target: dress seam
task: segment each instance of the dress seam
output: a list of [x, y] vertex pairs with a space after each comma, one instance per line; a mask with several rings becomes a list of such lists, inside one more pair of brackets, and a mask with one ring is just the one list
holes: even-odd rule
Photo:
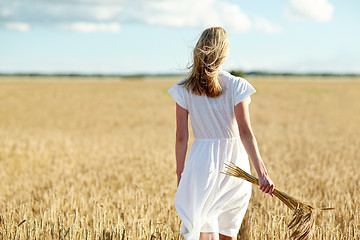
[[234, 140], [240, 138], [240, 136], [234, 136], [236, 137], [222, 138], [199, 138], [195, 137], [195, 140], [206, 141], [212, 141], [227, 140]]

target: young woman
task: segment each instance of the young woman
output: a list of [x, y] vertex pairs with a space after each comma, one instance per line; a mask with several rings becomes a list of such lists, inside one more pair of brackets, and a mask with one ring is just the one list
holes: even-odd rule
[[[248, 205], [251, 193], [251, 184], [243, 180], [222, 174], [225, 162], [232, 162], [244, 170], [250, 173], [249, 156], [258, 175], [261, 190], [272, 195], [274, 185], [269, 176], [260, 155], [255, 137], [251, 128], [248, 108], [250, 101], [250, 95], [256, 91], [245, 79], [233, 76], [227, 72], [221, 71], [221, 67], [229, 53], [229, 39], [225, 30], [219, 27], [213, 27], [205, 30], [200, 37], [193, 52], [193, 62], [189, 76], [167, 90], [176, 102], [176, 155], [178, 187], [175, 199], [175, 206], [182, 221], [181, 233], [188, 240], [231, 239], [235, 240]], [[188, 141], [188, 118], [189, 114], [195, 139], [192, 145], [185, 163]]]

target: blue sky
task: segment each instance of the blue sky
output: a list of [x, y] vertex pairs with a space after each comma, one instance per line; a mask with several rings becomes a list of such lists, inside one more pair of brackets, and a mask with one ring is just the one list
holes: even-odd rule
[[246, 71], [257, 70], [275, 71], [308, 72], [360, 73], [360, 2], [356, 0], [287, 0], [281, 1], [207, 0], [32, 0], [0, 0], [0, 72], [7, 73], [20, 72], [65, 73], [73, 72], [80, 73], [123, 74], [152, 73], [184, 73], [191, 58], [191, 51], [203, 29], [209, 26], [223, 26], [229, 34], [231, 46], [230, 55], [224, 65], [225, 70], [241, 69]]

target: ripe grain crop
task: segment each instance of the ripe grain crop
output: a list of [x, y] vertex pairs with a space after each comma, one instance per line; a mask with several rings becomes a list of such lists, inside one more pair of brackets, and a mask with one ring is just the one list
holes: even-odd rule
[[[183, 239], [179, 234], [181, 222], [173, 205], [176, 183], [174, 150], [175, 128], [175, 103], [165, 91], [180, 79], [159, 79], [47, 78], [26, 78], [0, 77], [0, 239]], [[248, 79], [257, 90], [250, 107], [252, 123], [261, 152], [270, 174], [277, 187], [299, 199], [306, 199], [316, 207], [335, 207], [334, 211], [322, 213], [317, 219], [313, 239], [360, 239], [360, 82], [358, 78], [253, 77]], [[291, 218], [291, 212], [278, 200], [262, 193], [253, 186], [253, 194], [238, 237], [242, 240], [289, 239], [287, 224]]]

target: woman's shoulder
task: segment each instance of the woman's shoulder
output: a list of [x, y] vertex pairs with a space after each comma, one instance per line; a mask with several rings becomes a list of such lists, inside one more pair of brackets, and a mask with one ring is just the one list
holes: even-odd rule
[[186, 90], [185, 89], [184, 83], [189, 79], [186, 77], [184, 78], [183, 78], [174, 84], [172, 88], [175, 88], [179, 90], [180, 91]]
[[219, 76], [229, 77], [233, 77], [233, 75], [226, 71], [222, 70], [220, 71], [219, 72]]
[[186, 87], [182, 84], [189, 78], [187, 78], [186, 77], [182, 79], [175, 83], [168, 91], [169, 93], [169, 91], [172, 92], [170, 91], [184, 92], [185, 88]]
[[256, 92], [255, 88], [245, 79], [241, 77], [235, 76], [226, 71], [222, 71], [219, 74], [219, 75], [221, 79], [229, 90], [233, 91], [234, 94], [244, 94], [242, 93], [251, 94], [255, 92]]
[[183, 86], [183, 83], [187, 81], [187, 80], [190, 78], [186, 77], [184, 78], [183, 78], [176, 83], [176, 85]]
[[247, 80], [241, 77], [235, 76], [230, 73], [226, 71], [220, 71], [219, 74], [219, 76], [222, 81], [232, 85], [235, 85], [240, 84], [244, 82], [247, 82]]

